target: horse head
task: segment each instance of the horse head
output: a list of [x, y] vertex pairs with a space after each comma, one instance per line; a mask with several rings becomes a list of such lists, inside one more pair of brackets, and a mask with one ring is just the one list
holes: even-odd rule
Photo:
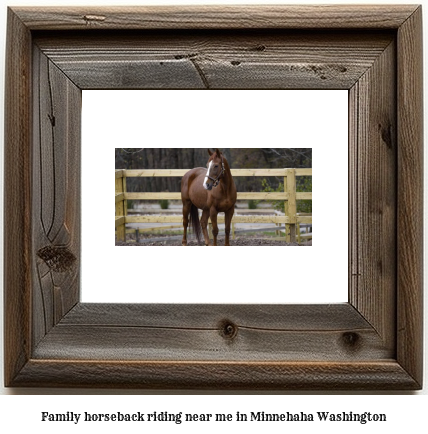
[[223, 153], [221, 153], [219, 149], [216, 149], [214, 153], [208, 149], [208, 153], [210, 157], [207, 163], [207, 171], [206, 175], [204, 179], [203, 186], [206, 190], [210, 191], [213, 187], [217, 187], [219, 183], [221, 178], [223, 175], [225, 170]]

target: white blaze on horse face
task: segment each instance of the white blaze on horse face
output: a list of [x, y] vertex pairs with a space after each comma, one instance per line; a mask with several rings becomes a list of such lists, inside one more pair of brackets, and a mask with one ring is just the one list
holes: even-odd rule
[[206, 175], [206, 177], [204, 179], [203, 187], [207, 190], [209, 190], [210, 186], [209, 187], [208, 182], [209, 178], [208, 178], [213, 161], [210, 161]]

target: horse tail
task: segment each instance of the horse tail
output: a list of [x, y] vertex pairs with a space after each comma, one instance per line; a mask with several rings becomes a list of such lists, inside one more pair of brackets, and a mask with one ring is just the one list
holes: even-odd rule
[[192, 226], [193, 231], [196, 236], [198, 242], [199, 244], [202, 240], [202, 232], [200, 223], [199, 218], [198, 208], [192, 203], [190, 211], [190, 222]]

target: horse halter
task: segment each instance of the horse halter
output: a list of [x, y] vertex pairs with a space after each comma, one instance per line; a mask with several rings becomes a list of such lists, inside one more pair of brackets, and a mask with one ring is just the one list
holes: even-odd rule
[[215, 188], [219, 185], [220, 179], [223, 175], [225, 171], [225, 168], [223, 159], [223, 155], [220, 155], [221, 159], [221, 169], [220, 174], [216, 177], [218, 178], [209, 177], [211, 176], [207, 175], [207, 178], [213, 181], [213, 187]]

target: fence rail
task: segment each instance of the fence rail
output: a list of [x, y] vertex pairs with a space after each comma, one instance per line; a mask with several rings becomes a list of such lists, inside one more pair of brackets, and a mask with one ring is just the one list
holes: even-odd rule
[[[296, 242], [296, 225], [303, 224], [312, 224], [312, 216], [297, 214], [297, 200], [312, 200], [312, 192], [296, 192], [296, 177], [303, 176], [312, 176], [312, 169], [286, 169], [231, 169], [233, 177], [251, 177], [255, 176], [262, 177], [284, 177], [284, 192], [238, 192], [237, 200], [277, 200], [284, 201], [285, 215], [259, 216], [240, 216], [236, 215], [232, 218], [234, 223], [270, 223], [278, 225], [285, 225], [286, 241]], [[127, 200], [181, 200], [181, 193], [160, 192], [156, 193], [142, 193], [138, 192], [128, 193], [126, 189], [126, 178], [131, 177], [182, 177], [189, 169], [179, 169], [167, 170], [157, 169], [153, 170], [115, 170], [115, 208], [116, 213], [115, 224], [118, 240], [125, 240], [125, 224], [130, 223], [182, 223], [182, 216], [127, 216]], [[218, 215], [218, 223], [224, 223], [224, 216]]]

